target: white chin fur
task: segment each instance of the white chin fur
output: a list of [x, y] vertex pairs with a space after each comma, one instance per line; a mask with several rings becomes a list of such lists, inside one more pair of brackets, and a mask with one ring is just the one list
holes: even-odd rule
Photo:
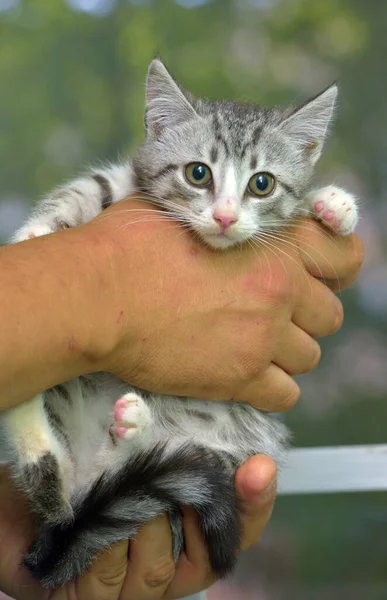
[[200, 232], [200, 236], [206, 244], [213, 248], [220, 249], [226, 249], [231, 247], [243, 241], [235, 238], [233, 239], [225, 235], [219, 234], [203, 234], [203, 232]]

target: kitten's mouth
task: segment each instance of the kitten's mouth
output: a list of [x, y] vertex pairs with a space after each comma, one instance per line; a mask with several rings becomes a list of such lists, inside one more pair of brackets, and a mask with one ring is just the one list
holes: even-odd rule
[[222, 232], [207, 234], [200, 234], [206, 243], [212, 247], [217, 248], [223, 249], [228, 248], [236, 244], [238, 240], [230, 236], [231, 232], [224, 231], [226, 232]]

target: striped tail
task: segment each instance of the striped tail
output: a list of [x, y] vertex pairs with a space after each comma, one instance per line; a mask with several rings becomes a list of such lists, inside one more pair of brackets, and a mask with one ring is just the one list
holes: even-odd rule
[[[211, 566], [215, 575], [223, 576], [233, 569], [240, 544], [241, 529], [238, 503], [233, 480], [234, 473], [224, 455], [204, 448], [184, 445], [172, 454], [167, 452], [166, 447], [161, 446], [131, 457], [121, 469], [113, 475], [107, 471], [96, 481], [86, 495], [73, 501], [74, 517], [72, 521], [52, 526], [44, 525], [24, 557], [24, 565], [43, 586], [50, 588], [62, 586], [82, 573], [90, 566], [97, 553], [118, 541], [133, 537], [141, 525], [163, 513], [167, 513], [173, 523], [172, 532], [176, 534], [176, 518], [180, 513], [180, 505], [192, 505], [198, 513], [201, 530], [208, 549]], [[175, 558], [177, 559], [183, 547], [182, 530], [175, 540]]]

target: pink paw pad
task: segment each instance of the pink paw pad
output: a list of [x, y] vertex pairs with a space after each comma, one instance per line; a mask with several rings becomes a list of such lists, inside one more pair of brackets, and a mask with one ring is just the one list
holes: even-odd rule
[[126, 434], [129, 429], [137, 429], [136, 424], [127, 422], [125, 419], [125, 414], [127, 410], [130, 405], [137, 405], [136, 400], [131, 400], [123, 397], [116, 401], [114, 408], [114, 417], [115, 423], [114, 432], [117, 437], [124, 438]]
[[116, 401], [114, 408], [114, 418], [116, 422], [121, 421], [124, 415], [126, 409], [129, 404], [129, 401], [124, 398], [120, 398], [120, 399]]
[[324, 208], [324, 202], [320, 201], [319, 201], [315, 203], [314, 208], [316, 213], [321, 213]]
[[334, 216], [334, 212], [332, 210], [328, 210], [322, 217], [323, 219], [327, 221], [331, 221], [332, 220]]
[[118, 438], [125, 438], [126, 432], [127, 432], [127, 428], [122, 426], [116, 426], [114, 430], [115, 434]]

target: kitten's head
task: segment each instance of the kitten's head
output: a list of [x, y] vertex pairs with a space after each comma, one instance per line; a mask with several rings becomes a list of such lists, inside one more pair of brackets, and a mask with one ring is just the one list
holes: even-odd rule
[[134, 167], [139, 187], [154, 197], [165, 208], [188, 225], [211, 247], [225, 248], [257, 236], [265, 229], [274, 229], [285, 224], [302, 210], [305, 193], [309, 188], [315, 165], [321, 153], [324, 140], [332, 115], [337, 92], [336, 84], [330, 87], [317, 97], [298, 107], [280, 110], [228, 101], [221, 102], [197, 99], [177, 85], [161, 61], [154, 59], [149, 68], [146, 89], [146, 106], [145, 121], [147, 133], [146, 140], [135, 156]]

